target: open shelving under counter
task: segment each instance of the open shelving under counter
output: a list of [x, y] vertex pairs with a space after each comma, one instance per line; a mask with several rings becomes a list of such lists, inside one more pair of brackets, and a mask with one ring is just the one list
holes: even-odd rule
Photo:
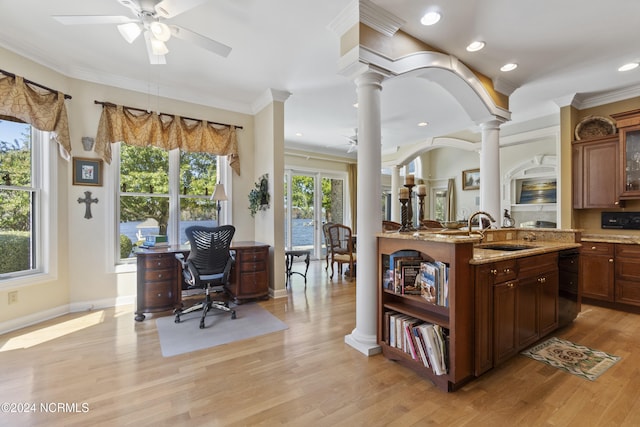
[[[378, 272], [379, 276], [378, 311], [378, 341], [384, 356], [413, 370], [431, 381], [441, 390], [454, 391], [474, 377], [473, 341], [474, 283], [470, 261], [473, 257], [473, 246], [479, 239], [475, 237], [442, 233], [382, 233], [377, 236], [378, 244]], [[397, 260], [409, 253], [413, 253], [413, 266], [419, 268], [423, 283], [431, 283], [431, 275], [427, 274], [428, 265], [440, 266], [434, 282], [438, 287], [434, 295], [427, 291], [420, 294], [420, 286], [415, 286], [411, 283], [403, 284], [405, 275], [417, 285], [413, 275], [401, 267], [396, 271]], [[440, 349], [440, 359], [444, 360], [440, 370], [433, 364], [427, 353], [426, 337], [435, 330], [435, 347]], [[429, 334], [420, 332], [420, 328], [430, 330]], [[410, 286], [412, 294], [404, 293]], [[395, 273], [390, 277], [390, 270]]]

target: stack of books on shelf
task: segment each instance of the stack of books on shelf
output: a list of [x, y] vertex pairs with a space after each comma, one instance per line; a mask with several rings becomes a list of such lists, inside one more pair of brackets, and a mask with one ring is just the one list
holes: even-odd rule
[[420, 295], [427, 301], [436, 305], [448, 307], [449, 305], [448, 293], [449, 285], [449, 266], [445, 263], [438, 261], [425, 261], [420, 263], [420, 272], [418, 278], [420, 290]]
[[405, 295], [420, 295], [421, 291], [419, 281], [420, 265], [423, 260], [418, 251], [409, 250], [399, 251], [391, 255], [385, 256], [383, 260], [384, 277], [383, 282], [383, 288], [398, 294]]
[[394, 347], [410, 355], [412, 359], [422, 363], [426, 367], [430, 368], [435, 375], [443, 375], [447, 373], [448, 359], [448, 332], [439, 325], [428, 323], [404, 314], [391, 311], [385, 312], [385, 340], [390, 347]]

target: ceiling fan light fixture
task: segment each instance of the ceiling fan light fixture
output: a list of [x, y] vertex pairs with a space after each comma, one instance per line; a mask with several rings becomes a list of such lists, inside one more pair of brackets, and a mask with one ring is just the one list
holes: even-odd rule
[[118, 29], [123, 38], [129, 43], [133, 43], [141, 33], [142, 31], [139, 24], [134, 22], [130, 22], [132, 23], [121, 24], [117, 26]]
[[165, 55], [170, 52], [169, 51], [164, 42], [156, 39], [152, 36], [150, 39], [152, 49], [152, 53], [155, 55]]
[[157, 21], [153, 21], [149, 26], [150, 30], [155, 38], [156, 39], [162, 42], [165, 42], [169, 40], [171, 36], [171, 31], [168, 25]]

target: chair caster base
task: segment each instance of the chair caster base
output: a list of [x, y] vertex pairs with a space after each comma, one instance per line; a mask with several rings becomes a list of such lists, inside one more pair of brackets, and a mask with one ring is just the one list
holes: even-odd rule
[[236, 316], [236, 312], [234, 309], [231, 313], [231, 319], [234, 319], [238, 318]]

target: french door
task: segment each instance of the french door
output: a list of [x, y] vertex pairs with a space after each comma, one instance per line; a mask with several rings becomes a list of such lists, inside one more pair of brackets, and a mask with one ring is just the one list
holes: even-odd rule
[[310, 249], [314, 259], [325, 258], [326, 248], [322, 231], [322, 225], [327, 222], [346, 223], [346, 176], [318, 172], [294, 170], [287, 170], [284, 177], [285, 199], [285, 247], [290, 250]]

